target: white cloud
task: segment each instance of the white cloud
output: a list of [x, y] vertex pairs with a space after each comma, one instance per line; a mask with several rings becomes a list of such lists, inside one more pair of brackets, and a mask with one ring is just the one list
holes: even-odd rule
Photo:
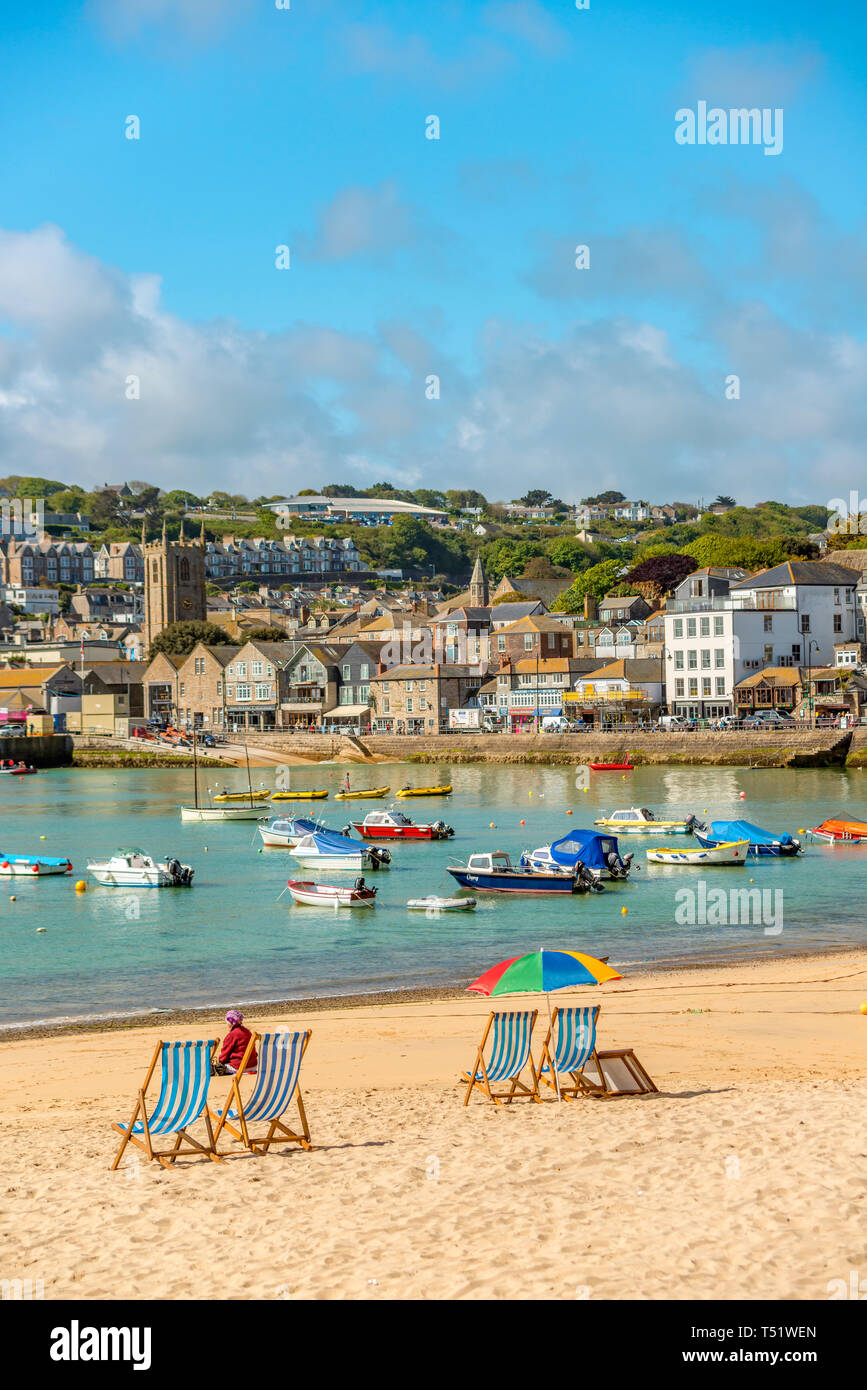
[[182, 37], [200, 42], [218, 39], [238, 20], [253, 15], [256, 0], [88, 0], [88, 11], [114, 40], [123, 42], [137, 38], [145, 31], [155, 29], [178, 32]]
[[353, 186], [340, 190], [329, 203], [319, 210], [316, 228], [312, 236], [298, 238], [298, 246], [301, 254], [312, 260], [327, 262], [341, 262], [357, 256], [379, 257], [421, 241], [424, 235], [419, 217], [413, 207], [400, 199], [396, 186], [392, 180], [375, 187]]

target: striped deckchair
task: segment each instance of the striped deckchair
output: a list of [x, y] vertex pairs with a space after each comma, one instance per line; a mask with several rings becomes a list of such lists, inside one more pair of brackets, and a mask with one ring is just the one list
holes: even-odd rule
[[[297, 1032], [282, 1031], [252, 1035], [237, 1073], [233, 1078], [225, 1108], [211, 1113], [216, 1122], [215, 1143], [224, 1128], [253, 1152], [266, 1152], [272, 1143], [296, 1142], [307, 1150], [311, 1150], [310, 1134], [301, 1092], [298, 1082], [302, 1063], [312, 1030]], [[253, 1089], [247, 1100], [242, 1102], [240, 1090], [241, 1079], [254, 1045], [258, 1050], [258, 1068]], [[281, 1120], [294, 1098], [297, 1103], [302, 1133], [294, 1133]], [[270, 1122], [265, 1136], [251, 1138], [248, 1127], [253, 1122]], [[240, 1124], [240, 1132], [231, 1122]]]
[[[539, 1080], [559, 1093], [564, 1099], [573, 1100], [579, 1094], [604, 1094], [604, 1089], [583, 1076], [583, 1069], [588, 1060], [596, 1058], [596, 1033], [600, 1006], [556, 1007], [540, 1055]], [[553, 1054], [551, 1048], [556, 1029], [556, 1043]]]
[[[472, 1071], [463, 1073], [460, 1080], [468, 1082], [463, 1106], [468, 1104], [472, 1092], [475, 1086], [496, 1104], [511, 1102], [517, 1089], [539, 1102], [538, 1082], [531, 1051], [532, 1034], [538, 1010], [517, 1012], [492, 1012], [489, 1017], [479, 1046]], [[528, 1086], [518, 1079], [525, 1066], [529, 1066], [533, 1086]], [[511, 1084], [508, 1091], [493, 1092], [490, 1084], [508, 1080]], [[486, 1063], [484, 1057], [485, 1045], [493, 1028], [491, 1059]]]
[[[123, 1137], [110, 1169], [117, 1169], [128, 1143], [146, 1152], [149, 1161], [155, 1159], [165, 1168], [170, 1168], [186, 1143], [191, 1151], [205, 1154], [215, 1162], [219, 1162], [207, 1106], [207, 1095], [216, 1040], [181, 1042], [158, 1042], [144, 1083], [141, 1088], [129, 1123], [117, 1122], [111, 1127]], [[149, 1114], [146, 1093], [159, 1060], [161, 1064], [161, 1086], [156, 1104]], [[208, 1145], [201, 1144], [188, 1133], [188, 1127], [203, 1115], [207, 1131]], [[175, 1135], [174, 1148], [158, 1152], [153, 1146], [153, 1138]]]

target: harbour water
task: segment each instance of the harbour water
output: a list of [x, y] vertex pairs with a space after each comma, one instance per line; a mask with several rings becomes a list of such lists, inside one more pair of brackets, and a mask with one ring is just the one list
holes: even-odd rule
[[[622, 836], [620, 850], [635, 850], [635, 868], [629, 882], [608, 884], [603, 894], [541, 898], [479, 897], [477, 911], [431, 917], [404, 907], [412, 897], [455, 892], [445, 864], [479, 850], [536, 848], [619, 807], [644, 806], [667, 818], [694, 812], [703, 820], [743, 817], [775, 831], [797, 833], [832, 815], [867, 817], [867, 777], [838, 769], [746, 770], [699, 767], [653, 767], [626, 774], [590, 774], [587, 792], [573, 769], [520, 766], [433, 767], [403, 764], [351, 769], [354, 786], [454, 783], [453, 796], [397, 803], [415, 820], [444, 819], [456, 829], [452, 841], [392, 845], [393, 867], [367, 878], [379, 888], [376, 908], [354, 911], [295, 906], [285, 888], [287, 877], [306, 877], [286, 850], [263, 850], [254, 823], [181, 824], [178, 807], [191, 799], [191, 777], [186, 770], [49, 770], [29, 779], [4, 779], [3, 852], [70, 856], [75, 872], [66, 878], [0, 879], [0, 935], [3, 984], [0, 1025], [117, 1016], [135, 1013], [468, 983], [496, 961], [542, 946], [563, 946], [609, 957], [618, 968], [645, 968], [865, 945], [864, 902], [867, 849], [807, 842], [803, 858], [751, 860], [746, 869], [692, 870], [646, 864], [644, 853], [666, 837]], [[73, 885], [86, 876], [86, 863], [131, 845], [195, 865], [192, 889], [128, 890], [90, 886], [78, 895]], [[760, 888], [768, 911], [745, 923], [701, 907], [701, 880], [707, 905], [712, 889]], [[335, 829], [391, 801], [336, 803], [308, 803]], [[292, 768], [292, 785], [340, 787], [345, 767]], [[246, 787], [246, 774], [232, 771], [223, 778], [232, 790]], [[272, 769], [256, 769], [254, 785], [274, 785]], [[693, 922], [678, 890], [695, 889]]]

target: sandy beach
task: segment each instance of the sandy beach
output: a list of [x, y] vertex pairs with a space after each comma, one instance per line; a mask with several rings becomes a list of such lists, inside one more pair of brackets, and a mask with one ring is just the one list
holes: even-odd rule
[[[867, 1098], [867, 960], [855, 953], [646, 976], [561, 996], [562, 1002], [601, 1004], [600, 1047], [632, 1046], [658, 1085], [659, 1095], [496, 1108], [476, 1094], [464, 1110], [457, 1075], [470, 1065], [490, 1004], [475, 996], [304, 1013], [276, 1010], [267, 1026], [314, 1028], [302, 1078], [315, 1152], [289, 1149], [254, 1158], [229, 1141], [227, 1162], [183, 1161], [171, 1173], [134, 1157], [112, 1174], [113, 1120], [127, 1118], [157, 1038], [223, 1036], [224, 1021], [16, 1039], [1, 1046], [7, 1081], [0, 1127], [0, 1151], [6, 1194], [0, 1219], [5, 1277], [43, 1281], [45, 1299], [191, 1298], [320, 1299], [548, 1298], [563, 1299], [827, 1299], [829, 1281], [867, 1272], [865, 1102]], [[219, 1101], [229, 1083], [218, 1078], [211, 1093]], [[500, 1005], [540, 1004], [515, 997]]]

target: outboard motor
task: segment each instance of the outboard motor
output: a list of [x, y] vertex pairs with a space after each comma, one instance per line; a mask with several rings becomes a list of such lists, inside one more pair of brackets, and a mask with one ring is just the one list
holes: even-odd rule
[[181, 864], [180, 861], [173, 857], [166, 858], [166, 868], [172, 880], [172, 884], [176, 886], [188, 886], [192, 881], [194, 871], [190, 868]]
[[613, 878], [626, 878], [629, 872], [633, 855], [632, 851], [624, 857], [612, 850], [605, 857], [607, 865]]
[[706, 825], [698, 820], [698, 819], [694, 814], [690, 814], [687, 818], [685, 824], [688, 832], [694, 832], [695, 830], [702, 831], [706, 830]]
[[441, 820], [432, 824], [432, 830], [437, 837], [444, 838], [453, 837], [455, 832], [453, 828], [447, 825]]
[[370, 864], [371, 870], [376, 870], [385, 865], [391, 863], [391, 856], [388, 849], [374, 846], [369, 849]]
[[589, 892], [604, 892], [604, 886], [597, 878], [580, 860], [576, 862], [574, 874], [576, 891], [580, 893]]

